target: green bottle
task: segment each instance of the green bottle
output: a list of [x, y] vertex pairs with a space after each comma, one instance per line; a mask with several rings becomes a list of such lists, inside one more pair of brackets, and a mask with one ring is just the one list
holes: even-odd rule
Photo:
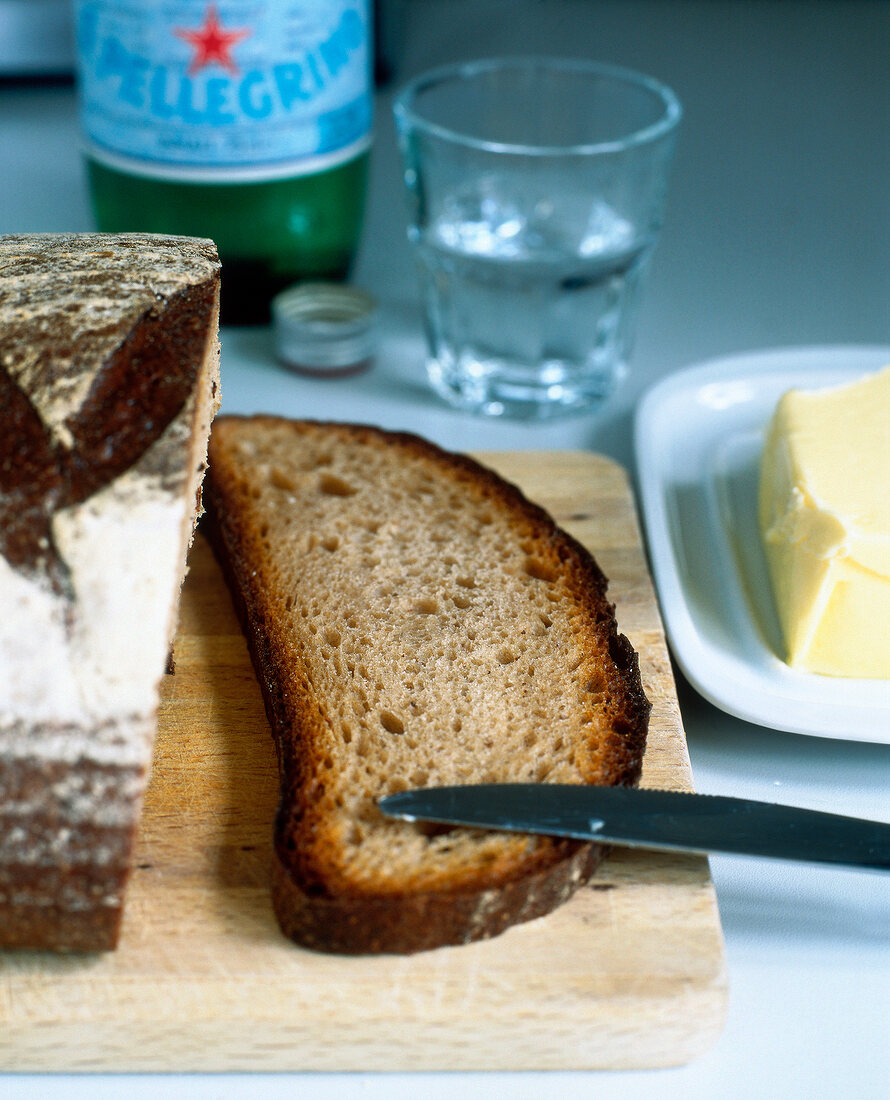
[[123, 0], [77, 0], [79, 83], [89, 186], [98, 229], [110, 232], [142, 231], [209, 237], [216, 242], [223, 264], [222, 315], [223, 323], [266, 323], [272, 296], [302, 279], [344, 279], [359, 243], [365, 193], [372, 110], [369, 0], [180, 0], [176, 3], [134, 5]]

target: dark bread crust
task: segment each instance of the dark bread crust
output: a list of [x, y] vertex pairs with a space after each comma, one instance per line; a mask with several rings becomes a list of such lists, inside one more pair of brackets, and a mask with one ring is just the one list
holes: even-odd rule
[[318, 778], [316, 732], [325, 725], [324, 703], [313, 690], [301, 655], [281, 629], [254, 567], [263, 551], [255, 529], [238, 512], [237, 461], [227, 448], [227, 436], [239, 426], [329, 432], [332, 444], [341, 439], [377, 448], [391, 448], [436, 464], [457, 485], [471, 485], [497, 508], [523, 520], [543, 558], [555, 563], [585, 611], [600, 660], [598, 688], [603, 704], [602, 733], [579, 760], [584, 782], [629, 786], [639, 780], [650, 706], [642, 688], [637, 655], [626, 638], [617, 631], [613, 606], [606, 598], [607, 580], [589, 552], [514, 486], [468, 456], [452, 454], [411, 433], [384, 431], [373, 426], [225, 416], [217, 419], [211, 439], [204, 528], [218, 557], [248, 642], [278, 752], [282, 794], [275, 825], [274, 907], [283, 932], [305, 946], [343, 953], [406, 953], [489, 937], [518, 922], [542, 915], [563, 902], [591, 875], [602, 855], [595, 845], [541, 838], [536, 845], [488, 866], [416, 885], [387, 883], [372, 891], [338, 877], [332, 855], [335, 843], [325, 830], [331, 805]]
[[[126, 813], [131, 790], [141, 788], [145, 778], [139, 769], [82, 761], [75, 767], [65, 762], [29, 759], [0, 763], [0, 947], [22, 947], [60, 951], [92, 951], [113, 949], [118, 937], [124, 891], [130, 869], [130, 858], [137, 822], [134, 814], [126, 824], [109, 825], [81, 819], [77, 805], [90, 798]], [[27, 829], [30, 860], [17, 861], [9, 841], [21, 827]], [[39, 807], [24, 817], [14, 803], [25, 801]], [[67, 797], [48, 798], [46, 792], [67, 788]], [[53, 730], [56, 736], [66, 735], [62, 727]]]
[[593, 874], [605, 854], [602, 846], [563, 841], [553, 843], [545, 866], [484, 890], [425, 892], [394, 896], [336, 897], [308, 895], [296, 882], [279, 858], [273, 865], [272, 900], [281, 931], [297, 943], [316, 950], [349, 955], [372, 954], [407, 954], [486, 939], [501, 934], [510, 926], [546, 915], [569, 899]]
[[3, 934], [0, 947], [59, 952], [84, 953], [113, 950], [118, 943], [121, 914], [120, 908], [96, 905], [80, 910], [41, 899], [40, 904], [27, 901], [19, 904], [11, 903], [0, 906]]

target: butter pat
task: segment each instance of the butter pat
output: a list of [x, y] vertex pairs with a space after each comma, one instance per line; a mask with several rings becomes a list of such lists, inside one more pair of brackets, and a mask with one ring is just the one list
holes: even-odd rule
[[781, 398], [768, 429], [762, 462], [759, 496], [759, 522], [789, 666], [820, 674], [845, 677], [890, 678], [890, 366], [855, 383], [816, 392], [790, 391]]

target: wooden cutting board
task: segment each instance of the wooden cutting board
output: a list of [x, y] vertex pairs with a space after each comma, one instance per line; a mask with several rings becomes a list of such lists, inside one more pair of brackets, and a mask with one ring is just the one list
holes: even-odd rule
[[[0, 1069], [26, 1071], [419, 1070], [638, 1068], [682, 1064], [705, 1050], [720, 1033], [726, 1005], [725, 952], [706, 859], [614, 850], [589, 885], [558, 911], [485, 942], [404, 957], [341, 958], [304, 951], [280, 936], [270, 905], [271, 822], [276, 798], [276, 764], [258, 687], [221, 575], [201, 536], [193, 547], [175, 647], [175, 674], [165, 677], [157, 747], [119, 949], [109, 955], [62, 957], [33, 952], [0, 953]], [[609, 459], [581, 452], [524, 452], [481, 456], [550, 510], [558, 521], [592, 549], [609, 578], [621, 628], [640, 651], [644, 685], [654, 705], [642, 785], [691, 790], [691, 774], [669, 660], [626, 474]]]

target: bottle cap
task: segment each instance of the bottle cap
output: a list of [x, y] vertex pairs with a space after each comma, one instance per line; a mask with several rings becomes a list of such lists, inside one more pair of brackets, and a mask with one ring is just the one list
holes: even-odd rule
[[334, 283], [301, 283], [280, 293], [272, 300], [272, 314], [278, 357], [287, 368], [309, 375], [331, 377], [354, 374], [370, 366], [375, 348], [377, 307], [375, 300], [366, 292], [350, 286]]

